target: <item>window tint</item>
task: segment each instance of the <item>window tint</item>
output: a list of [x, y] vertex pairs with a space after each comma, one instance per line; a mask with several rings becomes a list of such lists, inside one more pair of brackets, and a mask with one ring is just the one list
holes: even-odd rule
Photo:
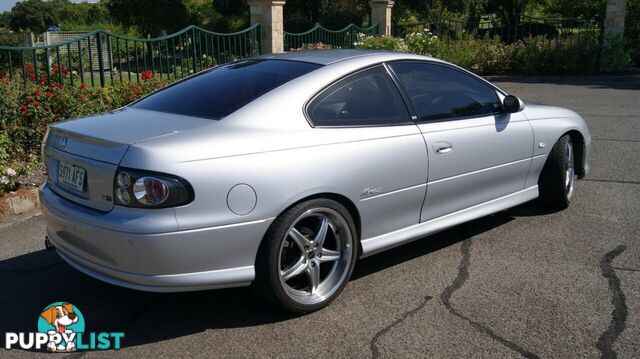
[[132, 107], [137, 108], [215, 119], [220, 119], [232, 113], [257, 98], [275, 88], [291, 80], [317, 69], [320, 65], [302, 62], [277, 60], [247, 60], [218, 67], [164, 89], [136, 103]]
[[338, 82], [327, 89], [309, 104], [309, 115], [315, 126], [349, 126], [395, 124], [409, 122], [409, 114], [396, 88], [383, 66], [373, 68], [363, 71], [348, 77]]
[[460, 71], [446, 66], [422, 63], [395, 63], [390, 65], [399, 78], [417, 113], [419, 119], [423, 121], [461, 117], [469, 117], [486, 115], [498, 112], [501, 107], [496, 91], [491, 86]]

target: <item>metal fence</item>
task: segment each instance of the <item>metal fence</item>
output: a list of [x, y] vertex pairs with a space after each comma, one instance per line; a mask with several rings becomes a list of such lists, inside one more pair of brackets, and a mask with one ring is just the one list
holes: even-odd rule
[[378, 34], [378, 23], [368, 28], [362, 28], [355, 25], [351, 24], [339, 30], [330, 30], [317, 23], [312, 29], [301, 33], [296, 33], [284, 32], [284, 48], [287, 50], [293, 50], [303, 48], [304, 45], [314, 45], [320, 43], [324, 45], [329, 45], [334, 48], [354, 48], [360, 33], [369, 36]]
[[218, 33], [191, 26], [173, 34], [156, 38], [143, 39], [124, 36], [100, 30], [93, 31], [56, 44], [40, 46], [0, 46], [0, 73], [11, 78], [20, 78], [24, 81], [38, 81], [44, 83], [76, 84], [85, 83], [103, 87], [111, 83], [127, 81], [140, 81], [145, 71], [150, 71], [160, 78], [177, 79], [213, 66], [238, 59], [254, 56], [261, 53], [261, 25], [257, 24], [242, 31], [231, 33]]
[[445, 40], [457, 40], [470, 37], [477, 39], [492, 39], [499, 38], [502, 43], [511, 43], [533, 37], [541, 36], [548, 39], [560, 39], [567, 43], [578, 41], [585, 37], [599, 37], [602, 31], [602, 22], [597, 20], [577, 19], [539, 18], [527, 16], [521, 16], [516, 18], [506, 19], [494, 17], [487, 17], [477, 20], [459, 20], [436, 15], [426, 21], [411, 23], [400, 23], [393, 26], [393, 32], [395, 36], [403, 37], [409, 34], [427, 30]]

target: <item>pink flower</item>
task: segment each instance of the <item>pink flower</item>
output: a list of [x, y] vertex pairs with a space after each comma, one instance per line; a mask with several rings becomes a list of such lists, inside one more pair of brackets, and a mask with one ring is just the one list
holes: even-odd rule
[[14, 169], [10, 168], [9, 167], [6, 171], [7, 175], [10, 177], [12, 177], [16, 175], [17, 173]]

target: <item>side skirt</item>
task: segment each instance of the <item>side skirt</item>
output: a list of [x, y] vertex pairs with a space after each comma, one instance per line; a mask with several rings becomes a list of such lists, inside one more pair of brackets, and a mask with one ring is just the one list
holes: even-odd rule
[[367, 257], [438, 232], [454, 226], [463, 223], [507, 209], [534, 199], [539, 196], [538, 186], [536, 185], [526, 189], [477, 205], [399, 230], [367, 239], [361, 241], [363, 253], [361, 258]]

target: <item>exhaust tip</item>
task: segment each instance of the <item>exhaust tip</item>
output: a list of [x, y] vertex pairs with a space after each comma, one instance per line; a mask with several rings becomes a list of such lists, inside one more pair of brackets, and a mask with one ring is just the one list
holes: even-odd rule
[[51, 251], [55, 250], [55, 247], [51, 242], [48, 237], [49, 236], [45, 236], [45, 240], [44, 241], [46, 250]]

